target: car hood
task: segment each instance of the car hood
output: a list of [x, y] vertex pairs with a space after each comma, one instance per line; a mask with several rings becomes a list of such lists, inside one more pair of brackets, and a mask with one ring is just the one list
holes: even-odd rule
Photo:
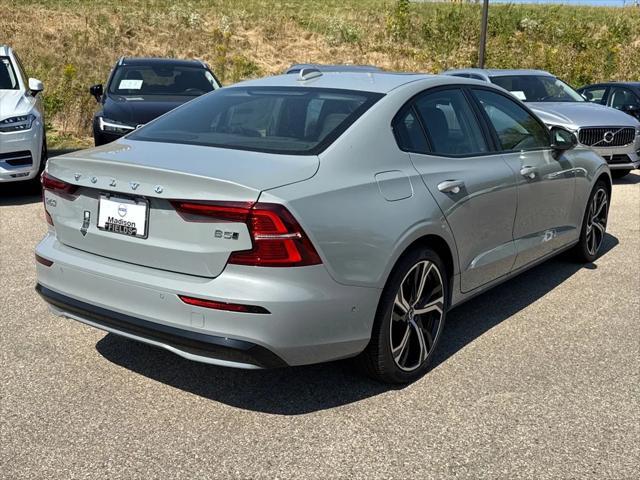
[[15, 116], [29, 113], [33, 106], [32, 97], [28, 97], [20, 90], [0, 90], [0, 120]]
[[148, 96], [128, 96], [108, 95], [105, 100], [103, 110], [103, 114], [106, 118], [135, 126], [139, 124], [145, 124], [163, 114], [197, 97], [191, 96], [160, 96], [156, 95]]
[[629, 115], [616, 109], [593, 103], [587, 102], [528, 102], [527, 105], [548, 125], [559, 125], [574, 130], [581, 127], [612, 126], [625, 126], [636, 127], [640, 125], [638, 121]]

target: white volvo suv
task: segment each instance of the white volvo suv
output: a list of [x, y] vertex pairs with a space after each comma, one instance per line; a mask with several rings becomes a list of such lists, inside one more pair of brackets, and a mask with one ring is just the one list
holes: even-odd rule
[[27, 77], [18, 56], [10, 47], [0, 45], [0, 183], [29, 180], [37, 176], [39, 172], [43, 170], [46, 160], [46, 142], [42, 98], [37, 94], [43, 90], [43, 83], [36, 79]]

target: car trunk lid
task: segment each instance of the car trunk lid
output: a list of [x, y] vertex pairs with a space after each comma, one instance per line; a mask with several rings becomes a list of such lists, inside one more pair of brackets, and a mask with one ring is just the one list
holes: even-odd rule
[[[147, 142], [133, 142], [125, 139], [96, 149], [81, 151], [51, 159], [47, 169], [48, 174], [76, 187], [74, 195], [45, 191], [45, 207], [53, 219], [58, 240], [66, 245], [109, 258], [155, 268], [206, 277], [215, 277], [223, 271], [231, 252], [251, 249], [252, 245], [248, 229], [245, 223], [204, 218], [200, 221], [186, 221], [175, 209], [170, 200], [221, 201], [247, 205], [257, 201], [261, 191], [304, 180], [313, 176], [318, 169], [318, 158], [314, 156], [288, 156], [208, 147]], [[137, 222], [135, 236], [127, 229], [126, 222]]]

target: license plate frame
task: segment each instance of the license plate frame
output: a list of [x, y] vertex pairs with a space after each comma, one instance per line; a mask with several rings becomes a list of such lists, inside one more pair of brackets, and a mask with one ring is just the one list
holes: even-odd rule
[[[96, 226], [100, 230], [106, 232], [131, 238], [144, 239], [148, 239], [150, 205], [149, 200], [143, 197], [134, 197], [123, 195], [105, 193], [101, 193], [98, 200], [98, 212]], [[105, 215], [111, 214], [113, 218], [120, 220], [125, 218], [130, 213], [126, 207], [124, 215], [121, 215], [120, 206], [127, 206], [133, 206], [135, 210], [140, 210], [140, 206], [144, 208], [144, 212], [142, 216], [144, 223], [144, 228], [142, 234], [138, 234], [138, 227], [136, 226], [136, 233], [132, 234], [121, 231], [116, 223], [111, 226], [106, 221], [109, 217], [104, 218]], [[135, 221], [139, 221], [139, 212], [135, 216]], [[108, 212], [104, 211], [107, 206], [111, 210]], [[126, 229], [126, 224], [121, 228]]]

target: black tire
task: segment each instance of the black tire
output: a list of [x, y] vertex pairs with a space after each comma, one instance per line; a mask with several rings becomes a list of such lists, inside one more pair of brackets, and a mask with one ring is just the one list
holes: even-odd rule
[[624, 170], [611, 170], [611, 175], [613, 179], [618, 179], [622, 178], [630, 173], [631, 171], [630, 169], [626, 169]]
[[[606, 228], [610, 203], [610, 189], [606, 182], [599, 180], [595, 185], [589, 197], [584, 213], [579, 242], [574, 248], [574, 252], [578, 261], [588, 263], [592, 262], [597, 258], [603, 243], [606, 232]], [[598, 205], [594, 204], [594, 197], [605, 195], [605, 199], [606, 203], [598, 218], [598, 223], [602, 228], [595, 228], [594, 223], [594, 209], [598, 209], [601, 201], [597, 200]], [[592, 239], [591, 232], [597, 236]]]
[[[371, 341], [358, 358], [360, 365], [369, 376], [381, 382], [398, 384], [412, 382], [426, 373], [442, 332], [449, 303], [449, 279], [442, 260], [433, 250], [426, 248], [416, 248], [403, 255], [394, 268], [381, 295], [372, 331]], [[414, 285], [418, 288], [409, 293], [408, 310], [396, 303], [396, 296], [400, 294], [400, 286]], [[412, 302], [419, 288], [416, 286], [424, 276], [422, 295]], [[397, 343], [395, 359], [392, 351], [392, 342]], [[423, 336], [422, 344], [418, 337], [419, 331]], [[430, 309], [433, 311], [421, 313], [417, 311]]]

